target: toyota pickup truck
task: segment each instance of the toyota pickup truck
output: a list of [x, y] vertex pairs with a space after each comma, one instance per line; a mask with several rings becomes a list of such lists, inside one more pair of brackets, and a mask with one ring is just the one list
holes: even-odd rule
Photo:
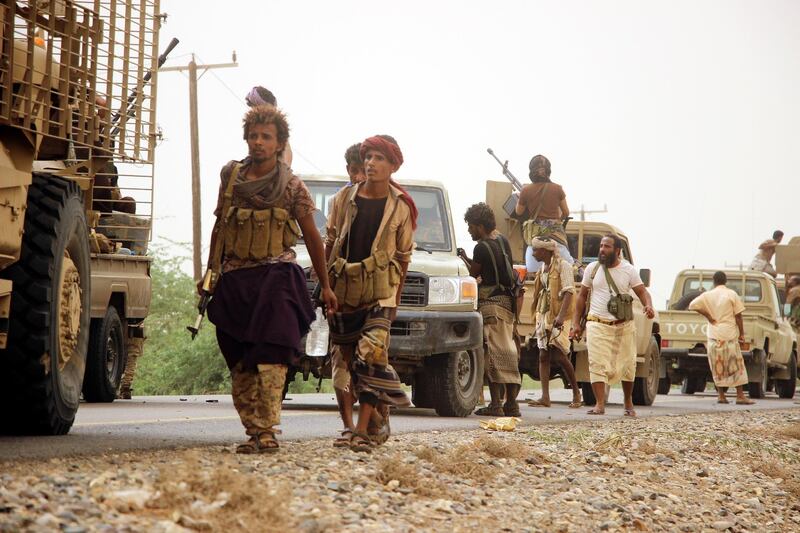
[[[775, 280], [766, 273], [753, 271], [725, 271], [728, 278], [727, 287], [735, 291], [744, 302], [743, 322], [745, 334], [745, 343], [742, 349], [749, 380], [748, 387], [750, 398], [761, 398], [773, 387], [780, 398], [792, 398], [795, 393], [797, 374], [797, 338], [783, 312]], [[682, 383], [682, 393], [691, 394], [705, 390], [707, 382], [713, 381], [707, 357], [707, 320], [698, 313], [687, 310], [691, 301], [704, 291], [712, 289], [714, 270], [691, 269], [680, 272], [675, 281], [669, 302], [669, 309], [660, 313], [662, 362], [667, 377], [662, 389], [665, 394], [672, 383]]]
[[[483, 356], [482, 318], [477, 309], [477, 283], [457, 256], [453, 224], [447, 192], [442, 184], [434, 181], [399, 180], [414, 200], [419, 211], [418, 226], [414, 236], [415, 248], [402, 292], [398, 314], [391, 327], [389, 360], [403, 382], [412, 387], [412, 402], [417, 407], [434, 408], [440, 416], [466, 416], [472, 413], [478, 401], [483, 384], [484, 365]], [[316, 224], [323, 237], [331, 198], [348, 183], [347, 177], [308, 175], [302, 177], [318, 208], [314, 215]], [[318, 379], [330, 377], [331, 371], [326, 348], [313, 353], [312, 343], [307, 343], [306, 351], [298, 365], [288, 369], [287, 382], [294, 380], [299, 371], [306, 381], [311, 375]], [[310, 292], [314, 286], [310, 259], [302, 242], [297, 245], [298, 262], [306, 271]], [[315, 325], [326, 331], [327, 321]]]
[[[636, 405], [652, 405], [658, 393], [660, 379], [666, 377], [659, 373], [663, 368], [660, 361], [660, 340], [658, 316], [653, 319], [648, 319], [638, 298], [634, 297], [634, 319], [636, 327], [637, 363], [633, 394], [633, 400]], [[566, 229], [570, 253], [576, 260], [576, 283], [579, 283], [585, 266], [598, 259], [601, 238], [611, 232], [621, 237], [623, 243], [622, 257], [634, 264], [629, 240], [622, 231], [607, 223], [588, 221], [570, 221]], [[520, 227], [521, 222], [512, 217], [515, 202], [512, 198], [512, 185], [507, 182], [487, 181], [486, 202], [493, 210], [497, 223], [497, 229], [509, 239], [515, 265], [523, 265], [514, 268], [524, 271], [524, 255], [525, 245]], [[538, 359], [538, 349], [534, 335], [535, 320], [531, 310], [534, 280], [531, 273], [526, 273], [525, 293], [517, 327], [521, 347], [520, 360], [520, 372], [527, 374], [534, 379], [539, 380]], [[589, 378], [587, 346], [584, 340], [572, 343], [572, 360], [585, 404], [593, 406], [596, 402]], [[551, 365], [552, 379], [561, 378], [566, 388], [568, 385], [559, 365]], [[640, 269], [640, 275], [645, 285], [649, 286], [651, 273], [649, 269]]]

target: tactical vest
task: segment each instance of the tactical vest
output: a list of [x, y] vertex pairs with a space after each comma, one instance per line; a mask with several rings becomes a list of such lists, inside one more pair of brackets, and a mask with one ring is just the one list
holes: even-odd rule
[[[540, 271], [537, 275], [534, 284], [533, 297], [531, 309], [532, 314], [534, 317], [537, 311], [545, 315], [552, 313], [550, 316], [554, 318], [560, 313], [563, 301], [559, 298], [562, 288], [560, 273], [560, 262], [564, 260], [559, 258], [557, 261], [552, 261], [547, 276], [547, 284], [542, 283]], [[574, 297], [570, 303], [570, 307], [567, 311], [569, 317], [571, 317], [574, 310]]]
[[[392, 296], [400, 281], [402, 271], [399, 262], [389, 256], [385, 249], [385, 245], [392, 219], [399, 203], [395, 202], [394, 209], [387, 221], [381, 234], [373, 244], [374, 253], [360, 262], [348, 263], [346, 258], [349, 254], [349, 234], [354, 217], [350, 200], [353, 198], [348, 198], [346, 209], [341, 209], [336, 224], [338, 229], [342, 229], [345, 221], [349, 221], [346, 231], [339, 235], [329, 258], [328, 273], [331, 286], [339, 302], [353, 308], [374, 303]], [[348, 240], [348, 245], [343, 257], [339, 257], [344, 239]], [[351, 194], [356, 194], [355, 188]]]
[[231, 206], [233, 186], [242, 164], [236, 164], [231, 173], [223, 200], [222, 223], [224, 230], [224, 257], [245, 260], [260, 260], [280, 256], [285, 249], [293, 247], [296, 243], [300, 234], [300, 229], [297, 223], [289, 214], [287, 210], [277, 207], [262, 209], [254, 209]]

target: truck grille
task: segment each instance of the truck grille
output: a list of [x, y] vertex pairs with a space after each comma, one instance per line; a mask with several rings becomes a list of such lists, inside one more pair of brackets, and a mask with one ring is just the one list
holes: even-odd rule
[[406, 278], [401, 297], [400, 306], [423, 307], [427, 305], [428, 295], [428, 275], [418, 272], [408, 272]]
[[427, 324], [424, 322], [412, 322], [401, 320], [397, 320], [391, 324], [390, 334], [393, 336], [405, 336], [418, 337], [425, 336], [427, 329]]
[[[428, 297], [428, 275], [418, 272], [408, 272], [406, 278], [401, 296], [400, 305], [410, 307], [423, 307], [427, 305]], [[311, 279], [311, 268], [304, 268], [309, 295], [311, 295], [316, 285], [316, 281]]]

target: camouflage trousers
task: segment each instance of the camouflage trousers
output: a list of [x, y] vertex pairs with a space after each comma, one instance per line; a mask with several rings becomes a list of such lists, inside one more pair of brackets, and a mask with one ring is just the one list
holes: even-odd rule
[[119, 397], [125, 399], [130, 399], [131, 395], [132, 385], [134, 379], [138, 358], [142, 355], [143, 351], [144, 338], [129, 338], [126, 345], [127, 359], [126, 365], [120, 382]]
[[256, 436], [261, 433], [277, 431], [272, 428], [280, 424], [280, 415], [283, 389], [287, 372], [287, 366], [275, 364], [257, 364], [257, 372], [243, 370], [241, 361], [231, 370], [233, 402], [248, 436]]

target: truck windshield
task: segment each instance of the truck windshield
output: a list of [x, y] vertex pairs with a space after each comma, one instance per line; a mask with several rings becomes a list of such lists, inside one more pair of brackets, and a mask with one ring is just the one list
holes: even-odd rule
[[[760, 281], [756, 280], [744, 280], [744, 289], [742, 279], [729, 279], [726, 286], [734, 291], [747, 303], [759, 302], [762, 298], [762, 289]], [[711, 277], [702, 279], [702, 284], [699, 278], [687, 279], [684, 283], [682, 295], [685, 295], [691, 292], [701, 290], [705, 291], [713, 288], [713, 281]]]
[[[415, 241], [419, 247], [429, 251], [452, 251], [448, 214], [445, 208], [442, 192], [438, 189], [430, 187], [419, 187], [409, 186], [405, 188], [412, 197], [419, 211], [418, 226], [414, 236]], [[333, 182], [305, 181], [317, 208], [314, 213], [314, 221], [324, 239], [326, 222], [330, 211], [332, 198], [345, 184], [345, 182]]]

